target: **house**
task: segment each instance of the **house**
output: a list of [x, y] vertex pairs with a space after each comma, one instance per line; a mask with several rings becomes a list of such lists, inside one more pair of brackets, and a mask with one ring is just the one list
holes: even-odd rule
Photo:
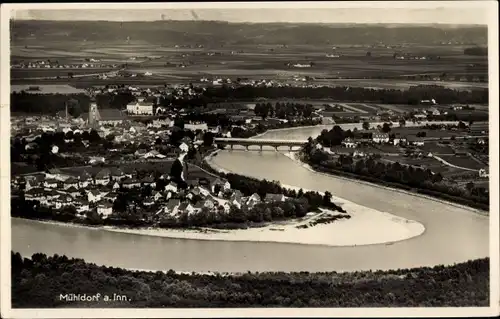
[[117, 167], [116, 168], [112, 168], [110, 171], [110, 175], [112, 180], [114, 181], [118, 181], [125, 177], [125, 174], [123, 170]]
[[353, 148], [357, 147], [358, 143], [351, 138], [347, 138], [343, 140], [341, 144], [345, 147], [348, 148]]
[[259, 195], [255, 193], [246, 199], [245, 204], [251, 208], [252, 207], [259, 203], [261, 203], [261, 199]]
[[93, 156], [89, 157], [89, 159], [88, 164], [92, 165], [96, 164], [103, 163], [105, 162], [105, 158], [103, 157], [96, 156]]
[[96, 174], [95, 179], [96, 186], [97, 185], [106, 185], [110, 182], [111, 178], [110, 179], [111, 172], [109, 169], [105, 168], [104, 168]]
[[97, 207], [97, 212], [100, 216], [101, 214], [103, 219], [108, 218], [112, 213], [112, 204], [111, 204], [108, 202], [101, 202], [103, 203], [99, 203]]
[[78, 180], [76, 178], [72, 177], [71, 177], [67, 179], [63, 182], [63, 188], [66, 189], [73, 188], [77, 188], [78, 186]]
[[144, 102], [144, 99], [140, 98], [134, 103], [127, 104], [127, 105], [126, 109], [128, 114], [141, 115], [153, 115], [154, 113], [154, 108], [153, 103], [148, 102]]
[[90, 210], [90, 204], [87, 200], [83, 199], [80, 200], [75, 202], [74, 205], [76, 209], [78, 214], [84, 215], [83, 213]]
[[163, 208], [163, 212], [169, 215], [177, 215], [177, 214], [179, 211], [180, 201], [177, 199], [171, 199], [173, 200], [169, 200], [165, 206]]
[[282, 194], [266, 194], [266, 196], [264, 200], [266, 202], [283, 202], [286, 200], [286, 196]]
[[196, 210], [195, 209], [191, 204], [192, 203], [186, 202], [184, 202], [179, 205], [178, 210], [180, 212], [185, 212], [189, 215], [193, 214]]
[[424, 142], [423, 138], [418, 137], [414, 136], [408, 136], [407, 141], [409, 145], [418, 146], [423, 146], [424, 144]]
[[115, 192], [111, 192], [107, 194], [103, 196], [102, 195], [102, 199], [109, 200], [107, 201], [113, 202], [115, 201], [118, 195], [119, 194]]
[[24, 195], [26, 200], [37, 200], [39, 201], [46, 198], [46, 196], [43, 188], [33, 188], [28, 191], [26, 191]]
[[50, 169], [48, 173], [44, 174], [47, 179], [54, 179], [59, 181], [63, 181], [70, 177], [69, 175], [62, 172], [61, 170], [57, 169]]
[[67, 195], [62, 195], [55, 199], [53, 201], [55, 205], [55, 208], [58, 209], [69, 206], [73, 204], [74, 200], [71, 196], [66, 194]]
[[236, 199], [241, 201], [241, 200], [243, 197], [243, 195], [241, 191], [239, 190], [233, 190], [233, 191], [230, 197], [231, 200]]
[[91, 184], [93, 181], [92, 177], [86, 170], [82, 170], [84, 171], [79, 175], [79, 186], [84, 188]]
[[121, 189], [120, 188], [120, 184], [118, 182], [114, 182], [112, 185], [112, 189], [115, 190]]
[[232, 206], [231, 205], [229, 202], [226, 202], [222, 204], [222, 206], [224, 210], [226, 213], [229, 212]]
[[427, 119], [427, 115], [423, 114], [417, 114], [413, 116], [415, 119], [421, 119], [419, 120], [426, 119]]
[[403, 145], [407, 143], [407, 139], [403, 137], [397, 137], [395, 138], [394, 138], [393, 142], [395, 146], [398, 145]]
[[165, 190], [166, 191], [171, 191], [173, 193], [177, 193], [178, 189], [177, 184], [174, 182], [170, 182], [170, 183], [166, 185]]
[[66, 193], [75, 198], [75, 197], [79, 197], [81, 195], [79, 191], [76, 187], [72, 186], [70, 188], [66, 189]]
[[154, 188], [156, 185], [154, 178], [151, 176], [148, 176], [144, 177], [141, 181], [142, 184], [144, 185], [148, 185]]
[[54, 179], [46, 179], [43, 185], [44, 187], [49, 188], [57, 188], [58, 186], [59, 181]]
[[141, 186], [141, 183], [137, 180], [133, 178], [128, 178], [130, 179], [125, 179], [122, 183], [123, 187], [129, 189], [139, 187]]
[[436, 116], [441, 114], [441, 113], [437, 108], [433, 107], [430, 108], [426, 111], [431, 114]]
[[489, 169], [487, 168], [483, 168], [479, 170], [479, 177], [484, 178], [490, 177], [489, 176]]
[[27, 180], [25, 186], [25, 191], [29, 191], [28, 190], [44, 185], [39, 183], [35, 180]]
[[149, 206], [150, 206], [154, 205], [155, 201], [156, 200], [152, 197], [149, 197], [143, 200], [143, 204], [148, 207]]
[[218, 178], [212, 182], [210, 186], [211, 186], [211, 189], [212, 193], [215, 193], [217, 185], [220, 189], [222, 191], [228, 190], [231, 188], [230, 183], [226, 180], [222, 180]]
[[211, 210], [215, 208], [215, 206], [216, 202], [213, 200], [209, 198], [205, 199], [205, 200], [201, 202], [203, 208], [204, 207], [205, 207]]
[[353, 154], [353, 156], [358, 158], [359, 157], [365, 157], [368, 155], [364, 152], [358, 151], [354, 151]]
[[199, 130], [204, 131], [208, 131], [208, 127], [207, 123], [187, 123], [184, 125], [184, 129], [194, 131]]
[[160, 193], [162, 192], [153, 192], [153, 197], [156, 202], [158, 202], [164, 200], [164, 196]]
[[387, 133], [374, 133], [372, 137], [372, 141], [376, 143], [388, 143], [389, 141], [389, 134]]
[[166, 156], [162, 154], [155, 150], [151, 150], [153, 151], [148, 152], [142, 156], [144, 157], [142, 158], [165, 158]]
[[94, 189], [87, 192], [87, 200], [92, 203], [93, 202], [97, 202], [101, 200], [103, 194], [99, 191]]

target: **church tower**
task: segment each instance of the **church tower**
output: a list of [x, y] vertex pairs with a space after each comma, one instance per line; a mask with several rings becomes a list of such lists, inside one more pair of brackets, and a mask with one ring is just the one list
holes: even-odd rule
[[88, 122], [91, 127], [97, 126], [99, 119], [100, 121], [100, 116], [97, 105], [95, 102], [90, 103], [89, 112]]

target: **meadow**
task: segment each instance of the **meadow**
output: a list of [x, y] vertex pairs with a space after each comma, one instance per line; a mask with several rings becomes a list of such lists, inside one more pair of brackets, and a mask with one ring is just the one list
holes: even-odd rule
[[[11, 59], [16, 60], [32, 61], [43, 59], [56, 59], [61, 63], [82, 63], [89, 58], [100, 59], [102, 63], [111, 63], [126, 64], [129, 71], [139, 73], [151, 72], [153, 76], [146, 79], [127, 78], [127, 83], [155, 83], [163, 81], [179, 83], [188, 81], [196, 83], [203, 77], [212, 78], [245, 78], [254, 79], [269, 78], [296, 84], [295, 78], [310, 77], [316, 79], [312, 83], [316, 85], [366, 87], [377, 89], [407, 89], [411, 86], [426, 84], [437, 84], [460, 90], [468, 90], [488, 87], [487, 82], [461, 82], [456, 80], [436, 81], [429, 79], [423, 81], [409, 78], [413, 76], [423, 74], [431, 76], [453, 75], [457, 77], [464, 76], [485, 76], [484, 70], [479, 67], [488, 63], [486, 57], [470, 56], [463, 56], [464, 46], [418, 46], [403, 48], [342, 45], [333, 46], [329, 45], [256, 45], [232, 44], [219, 47], [211, 46], [191, 48], [144, 43], [143, 41], [99, 43], [83, 42], [55, 42], [43, 43], [36, 39], [22, 41], [31, 45], [12, 45]], [[45, 74], [67, 76], [68, 69], [42, 70], [24, 69], [12, 71], [12, 80], [19, 81], [40, 74]], [[393, 56], [396, 51], [418, 55], [439, 55], [439, 59], [413, 60], [396, 60]], [[296, 63], [306, 64], [313, 63], [307, 68], [298, 68], [288, 65]], [[80, 79], [71, 79], [70, 82], [86, 83]], [[340, 56], [335, 58], [328, 57], [329, 53]], [[87, 80], [88, 85], [96, 82]], [[89, 71], [77, 70], [81, 73]]]

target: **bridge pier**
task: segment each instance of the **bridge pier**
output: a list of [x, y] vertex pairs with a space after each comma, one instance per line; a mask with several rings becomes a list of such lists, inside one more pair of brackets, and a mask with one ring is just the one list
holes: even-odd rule
[[278, 152], [278, 146], [274, 146], [275, 152]]
[[289, 148], [290, 153], [291, 152], [293, 147], [293, 146], [290, 145]]
[[246, 151], [249, 151], [249, 145], [246, 145], [245, 147]]
[[263, 145], [261, 143], [260, 147], [260, 151], [261, 153], [263, 149]]
[[230, 147], [231, 150], [233, 150], [233, 144], [231, 144]]

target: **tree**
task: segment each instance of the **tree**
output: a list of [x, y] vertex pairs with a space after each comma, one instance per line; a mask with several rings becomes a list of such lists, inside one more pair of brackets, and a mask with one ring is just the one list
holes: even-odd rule
[[383, 131], [381, 132], [388, 133], [391, 131], [391, 127], [389, 123], [384, 123], [381, 130]]
[[474, 187], [475, 186], [473, 182], [469, 182], [466, 184], [466, 188], [469, 192], [473, 192], [472, 191]]
[[78, 100], [72, 98], [67, 102], [68, 112], [71, 116], [76, 117], [80, 116], [83, 112], [83, 111]]
[[323, 204], [325, 205], [329, 205], [331, 203], [332, 195], [329, 191], [327, 191], [324, 193], [323, 200]]
[[364, 130], [369, 130], [370, 126], [370, 123], [368, 122], [363, 122], [362, 127]]
[[404, 120], [403, 118], [399, 120], [399, 123], [400, 127], [404, 127], [406, 124], [405, 118]]
[[203, 142], [204, 146], [208, 146], [206, 147], [213, 145], [214, 141], [214, 134], [211, 132], [206, 132], [203, 136]]

